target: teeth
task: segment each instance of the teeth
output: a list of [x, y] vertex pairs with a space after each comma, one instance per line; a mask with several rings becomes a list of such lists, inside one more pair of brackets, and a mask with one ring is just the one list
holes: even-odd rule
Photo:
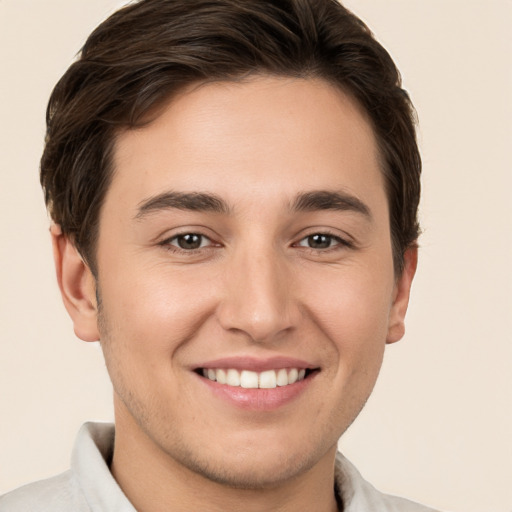
[[286, 369], [280, 369], [277, 373], [277, 386], [283, 386], [288, 385], [288, 373]]
[[255, 372], [245, 370], [241, 372], [240, 377], [240, 386], [244, 388], [258, 388], [258, 374]]
[[235, 387], [240, 387], [248, 389], [254, 389], [258, 388], [265, 389], [271, 389], [292, 384], [305, 378], [306, 370], [304, 369], [293, 368], [289, 369], [268, 370], [260, 373], [247, 370], [239, 371], [235, 369], [202, 369], [203, 376], [213, 381]]
[[[234, 369], [228, 369], [227, 372], [226, 384], [232, 386], [236, 387], [240, 386], [240, 375], [238, 371]], [[214, 379], [209, 379], [212, 380], [216, 380]]]
[[272, 388], [276, 388], [277, 384], [277, 379], [276, 372], [273, 370], [268, 370], [270, 371], [265, 371], [259, 374], [259, 387], [262, 388], [266, 388], [270, 389]]
[[220, 369], [215, 372], [216, 374], [216, 378], [215, 380], [221, 384], [226, 384], [227, 382], [227, 375], [225, 370], [221, 369]]
[[288, 373], [288, 378], [289, 384], [291, 384], [295, 383], [298, 379], [298, 370], [294, 368], [292, 368]]

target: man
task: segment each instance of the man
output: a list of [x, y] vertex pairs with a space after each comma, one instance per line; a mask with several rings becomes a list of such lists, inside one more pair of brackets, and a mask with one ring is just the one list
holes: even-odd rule
[[46, 481], [32, 484], [0, 498], [0, 510], [185, 511], [426, 511], [431, 509], [379, 493], [337, 451], [337, 441], [363, 407], [377, 378], [386, 344], [400, 340], [417, 258], [420, 159], [415, 138], [413, 110], [393, 62], [362, 22], [333, 0], [243, 0], [141, 0], [115, 13], [91, 34], [79, 58], [56, 85], [48, 109], [46, 146], [41, 163], [41, 179], [53, 223], [51, 229], [59, 287], [78, 336], [85, 341], [100, 341], [114, 389], [115, 426], [86, 424], [78, 435], [70, 471]]

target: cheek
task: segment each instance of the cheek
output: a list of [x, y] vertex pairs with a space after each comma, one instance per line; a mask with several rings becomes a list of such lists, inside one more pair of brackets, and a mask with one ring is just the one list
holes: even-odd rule
[[358, 344], [362, 341], [371, 342], [384, 342], [387, 329], [389, 313], [391, 305], [392, 287], [386, 279], [375, 279], [375, 275], [358, 275], [350, 270], [346, 272], [334, 272], [320, 279], [316, 276], [314, 287], [310, 285], [306, 301], [313, 318], [327, 330], [331, 339], [335, 339], [341, 344]]
[[387, 279], [375, 273], [359, 272], [352, 268], [345, 271], [331, 272], [331, 276], [316, 276], [316, 284], [309, 296], [307, 306], [312, 320], [329, 341], [329, 350], [333, 363], [329, 369], [336, 383], [335, 388], [342, 390], [351, 389], [356, 402], [364, 401], [372, 389], [381, 367], [387, 334], [392, 291], [392, 279]]
[[101, 280], [101, 292], [104, 305], [104, 316], [110, 332], [106, 333], [116, 343], [129, 348], [140, 357], [148, 358], [169, 355], [179, 347], [181, 343], [193, 334], [212, 306], [211, 293], [207, 285], [199, 286], [199, 279], [193, 279], [176, 269], [169, 270], [156, 267], [130, 271], [119, 266], [115, 271]]

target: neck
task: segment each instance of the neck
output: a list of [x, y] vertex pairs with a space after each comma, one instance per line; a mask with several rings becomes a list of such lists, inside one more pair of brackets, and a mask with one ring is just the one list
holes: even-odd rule
[[334, 447], [311, 468], [304, 472], [274, 486], [255, 489], [243, 489], [230, 487], [213, 481], [185, 467], [162, 450], [134, 423], [133, 418], [116, 416], [116, 431], [114, 453], [111, 468], [112, 474], [129, 500], [139, 512], [159, 512], [164, 509], [185, 512], [197, 512], [197, 510], [207, 510], [211, 512], [224, 512], [228, 510], [243, 510], [247, 512], [294, 512], [298, 510], [314, 510], [318, 512], [337, 512], [338, 508], [334, 492], [334, 462], [336, 447]]

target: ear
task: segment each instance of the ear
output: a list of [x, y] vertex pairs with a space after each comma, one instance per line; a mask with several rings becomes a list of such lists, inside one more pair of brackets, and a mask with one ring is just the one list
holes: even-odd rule
[[53, 224], [50, 229], [52, 240], [54, 260], [58, 284], [65, 307], [73, 322], [75, 334], [84, 341], [99, 341], [99, 334], [97, 322], [96, 285], [94, 277], [88, 266], [83, 260], [69, 237], [63, 234], [60, 226]]
[[415, 247], [407, 249], [404, 255], [404, 267], [401, 274], [396, 281], [394, 290], [393, 303], [390, 311], [387, 338], [386, 343], [390, 344], [398, 341], [405, 335], [405, 317], [407, 310], [412, 282], [417, 268], [418, 249]]

